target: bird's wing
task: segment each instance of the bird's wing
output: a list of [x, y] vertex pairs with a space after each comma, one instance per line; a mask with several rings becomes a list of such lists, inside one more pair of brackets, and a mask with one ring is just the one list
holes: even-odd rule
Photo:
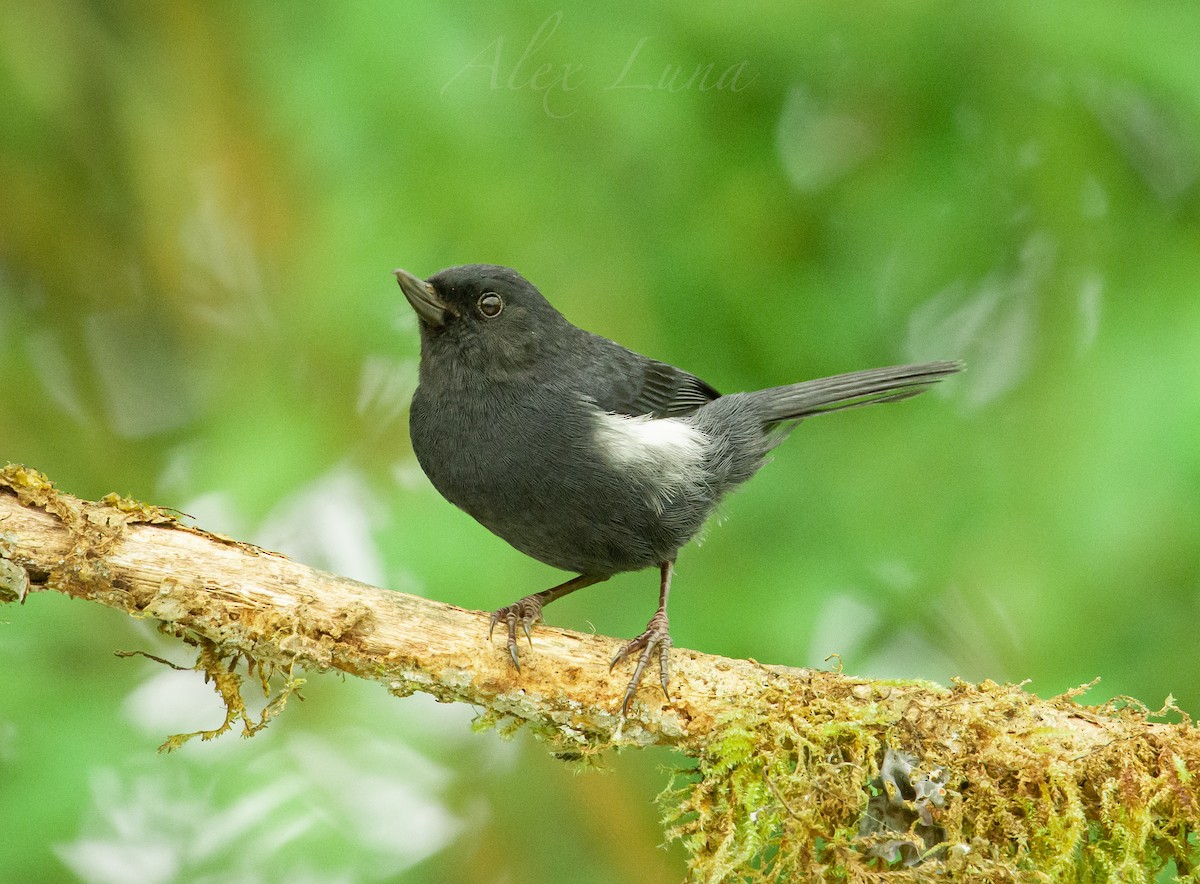
[[631, 360], [619, 381], [597, 399], [597, 405], [610, 412], [632, 416], [649, 415], [658, 418], [687, 415], [720, 396], [719, 392], [702, 380], [669, 364], [639, 356], [635, 360]]

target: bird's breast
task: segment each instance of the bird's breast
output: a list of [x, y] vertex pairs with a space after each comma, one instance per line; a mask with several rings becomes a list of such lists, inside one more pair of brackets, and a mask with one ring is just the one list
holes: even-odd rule
[[411, 437], [417, 457], [430, 480], [445, 497], [522, 551], [557, 567], [589, 573], [612, 572], [655, 565], [670, 556], [698, 530], [716, 497], [705, 471], [707, 436], [686, 420], [623, 416], [606, 412], [582, 395], [506, 397], [501, 390], [489, 397], [432, 395], [419, 387], [410, 416]]

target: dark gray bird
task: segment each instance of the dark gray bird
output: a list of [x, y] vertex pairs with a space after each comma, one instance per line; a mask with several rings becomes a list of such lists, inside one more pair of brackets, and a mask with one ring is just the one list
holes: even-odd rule
[[620, 709], [625, 715], [648, 663], [657, 656], [663, 690], [667, 694], [669, 635], [667, 604], [676, 554], [699, 530], [724, 495], [751, 477], [764, 463], [766, 456], [802, 418], [856, 406], [904, 399], [963, 368], [960, 362], [938, 362], [876, 369], [726, 396], [695, 376], [571, 325], [522, 275], [507, 267], [477, 264], [448, 268], [424, 281], [402, 269], [394, 271], [404, 295], [419, 317], [421, 348], [419, 381], [410, 412], [411, 440], [420, 465], [440, 494], [526, 555], [579, 576], [493, 612], [489, 632], [503, 622], [512, 663], [519, 669], [517, 627], [528, 639], [546, 604], [620, 572], [656, 567], [661, 571], [659, 606], [644, 632], [624, 645], [609, 668], [636, 653], [638, 659]]

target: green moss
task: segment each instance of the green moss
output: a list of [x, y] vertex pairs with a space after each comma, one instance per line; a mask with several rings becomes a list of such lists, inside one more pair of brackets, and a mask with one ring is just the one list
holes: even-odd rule
[[[305, 683], [305, 679], [294, 676], [291, 666], [284, 671], [270, 665], [265, 665], [244, 654], [223, 652], [218, 645], [204, 638], [181, 636], [185, 642], [199, 648], [196, 663], [190, 668], [204, 673], [206, 683], [211, 683], [226, 709], [225, 720], [216, 728], [168, 736], [159, 749], [160, 753], [174, 751], [196, 737], [205, 742], [230, 731], [240, 720], [243, 726], [242, 737], [250, 738], [266, 727], [270, 720], [282, 712], [291, 696], [300, 697], [299, 690]], [[243, 694], [243, 686], [247, 678], [256, 681], [268, 701], [257, 716], [252, 715], [247, 708]], [[177, 670], [187, 669], [156, 656], [139, 652], [117, 652], [118, 656], [143, 656]], [[282, 684], [272, 697], [272, 682], [282, 675]], [[246, 676], [239, 674], [236, 670], [241, 660], [245, 660]]]
[[[1070, 755], [1071, 739], [1037, 740], [1063, 724], [1041, 719], [1020, 687], [987, 684], [940, 689], [945, 703], [860, 704], [851, 692], [820, 698], [765, 694], [759, 716], [745, 709], [730, 713], [710, 736], [695, 771], [678, 772], [659, 799], [669, 838], [681, 841], [688, 851], [692, 880], [791, 881], [795, 880], [1150, 881], [1172, 860], [1181, 880], [1197, 880], [1189, 872], [1200, 858], [1194, 837], [1200, 796], [1195, 789], [1196, 733], [1190, 722], [1148, 728], [1152, 715], [1136, 704], [1118, 704], [1099, 711], [1076, 706], [1069, 695], [1049, 702], [1069, 714], [1073, 711], [1112, 732], [1114, 738], [1080, 755]], [[901, 750], [905, 759], [902, 774], [880, 772]], [[1032, 749], [1033, 745], [1065, 747], [1064, 752]], [[894, 808], [881, 822], [880, 807]]]
[[[474, 726], [509, 736], [525, 726], [558, 757], [584, 767], [594, 766], [615, 742], [667, 741], [696, 757], [696, 769], [678, 773], [659, 799], [669, 837], [684, 843], [693, 880], [795, 881], [799, 880], [1150, 881], [1171, 863], [1179, 881], [1196, 881], [1200, 855], [1195, 834], [1200, 825], [1200, 734], [1170, 699], [1157, 713], [1126, 697], [1092, 708], [1076, 704], [1083, 687], [1046, 702], [1013, 685], [955, 683], [948, 689], [922, 682], [868, 682], [834, 674], [757, 668], [763, 688], [755, 695], [741, 694], [721, 718], [688, 731], [654, 733], [572, 702], [547, 713], [521, 691], [497, 694]], [[304, 682], [293, 675], [293, 667], [328, 668], [334, 643], [371, 628], [372, 611], [354, 603], [329, 615], [306, 605], [286, 614], [262, 613], [252, 623], [237, 621], [203, 588], [188, 589], [167, 578], [160, 587], [133, 592], [113, 588], [104, 556], [132, 522], [171, 522], [172, 514], [118, 497], [92, 505], [58, 493], [41, 473], [12, 465], [0, 471], [0, 486], [61, 518], [71, 535], [69, 552], [38, 580], [81, 597], [102, 599], [137, 616], [154, 617], [167, 632], [198, 648], [196, 664], [226, 705], [226, 717], [219, 727], [170, 737], [161, 748], [171, 750], [194, 738], [211, 739], [241, 724], [245, 737], [260, 731]], [[387, 682], [397, 696], [421, 689], [444, 701], [462, 699], [469, 674], [457, 669], [436, 677], [398, 666]], [[268, 702], [259, 716], [249, 713], [243, 693], [247, 679], [256, 680]], [[7, 566], [0, 574], [0, 598], [20, 597], [22, 580]], [[263, 659], [256, 647], [278, 647], [277, 659]]]

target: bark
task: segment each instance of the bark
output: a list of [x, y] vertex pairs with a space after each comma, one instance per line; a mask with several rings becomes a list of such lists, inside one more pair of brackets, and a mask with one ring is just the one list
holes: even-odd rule
[[685, 839], [697, 878], [731, 873], [773, 876], [821, 873], [915, 875], [917, 863], [939, 863], [951, 876], [1015, 876], [1020, 865], [1068, 879], [1094, 867], [1155, 869], [1171, 858], [1186, 872], [1196, 857], [1186, 835], [1200, 824], [1200, 740], [1191, 721], [1157, 722], [1135, 701], [1081, 707], [1071, 694], [1043, 701], [1015, 686], [871, 681], [834, 672], [770, 666], [677, 648], [671, 651], [671, 700], [664, 699], [655, 678], [645, 680], [626, 719], [617, 715], [629, 675], [628, 667], [607, 667], [622, 641], [539, 625], [518, 673], [510, 663], [500, 631], [488, 641], [488, 615], [356, 582], [306, 567], [276, 553], [187, 525], [172, 512], [112, 495], [93, 503], [60, 492], [35, 470], [11, 465], [0, 472], [0, 601], [28, 601], [32, 594], [52, 590], [162, 623], [162, 629], [199, 647], [197, 667], [214, 679], [231, 712], [223, 731], [241, 719], [249, 732], [266, 723], [246, 717], [232, 663], [243, 659], [265, 684], [280, 673], [284, 684], [268, 714], [280, 711], [296, 668], [338, 671], [379, 682], [397, 696], [423, 690], [444, 701], [472, 703], [492, 722], [526, 724], [561, 756], [582, 757], [619, 745], [665, 744], [699, 760], [698, 772], [668, 799], [669, 835]]

